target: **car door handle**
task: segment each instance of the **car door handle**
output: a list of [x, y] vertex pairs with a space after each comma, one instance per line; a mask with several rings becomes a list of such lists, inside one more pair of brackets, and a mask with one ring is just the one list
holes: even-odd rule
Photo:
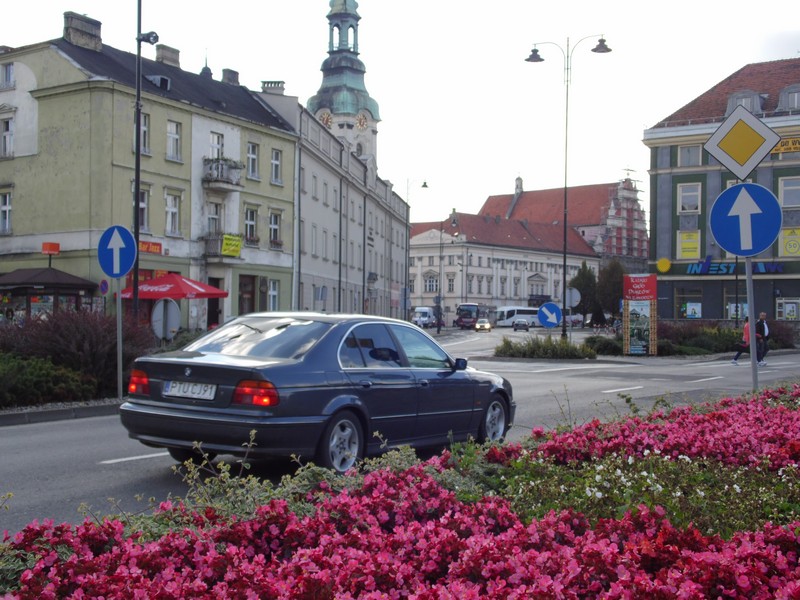
[[373, 382], [368, 380], [362, 380], [358, 383], [364, 388], [371, 388], [373, 384]]
[[419, 380], [419, 385], [422, 387], [428, 387], [429, 385], [429, 380], [428, 380], [422, 379], [424, 380]]

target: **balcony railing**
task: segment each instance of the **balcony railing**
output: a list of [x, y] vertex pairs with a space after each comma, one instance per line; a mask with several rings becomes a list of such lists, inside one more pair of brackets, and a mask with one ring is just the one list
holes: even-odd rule
[[283, 248], [283, 242], [282, 240], [274, 239], [270, 239], [269, 243], [270, 249], [277, 250], [282, 250]]
[[240, 161], [224, 157], [222, 158], [203, 158], [203, 181], [207, 183], [220, 183], [240, 186], [241, 174], [244, 164]]

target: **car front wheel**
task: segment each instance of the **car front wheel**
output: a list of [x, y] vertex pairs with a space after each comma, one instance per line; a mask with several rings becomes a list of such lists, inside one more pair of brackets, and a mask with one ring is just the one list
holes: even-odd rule
[[351, 411], [345, 411], [335, 415], [331, 420], [326, 428], [321, 441], [318, 459], [321, 465], [342, 473], [353, 467], [363, 454], [364, 448], [364, 441], [362, 429], [358, 418]]
[[496, 395], [490, 401], [480, 426], [479, 435], [479, 442], [492, 441], [499, 441], [503, 439], [506, 431], [508, 420], [506, 405], [504, 401]]

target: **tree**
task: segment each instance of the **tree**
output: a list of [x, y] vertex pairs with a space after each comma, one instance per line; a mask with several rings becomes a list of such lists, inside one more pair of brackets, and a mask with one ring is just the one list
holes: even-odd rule
[[602, 311], [612, 314], [619, 314], [620, 310], [620, 305], [623, 293], [623, 278], [625, 270], [621, 263], [616, 259], [612, 259], [605, 267], [601, 268], [598, 278], [597, 289], [597, 300]]
[[583, 315], [583, 320], [585, 323], [586, 315], [593, 312], [597, 303], [596, 297], [597, 291], [597, 280], [594, 271], [588, 267], [586, 261], [583, 261], [578, 272], [569, 282], [569, 286], [574, 288], [580, 293], [581, 299], [575, 309], [579, 313]]

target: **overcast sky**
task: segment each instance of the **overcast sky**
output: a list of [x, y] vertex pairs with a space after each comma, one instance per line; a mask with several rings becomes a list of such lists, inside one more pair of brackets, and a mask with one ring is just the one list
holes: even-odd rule
[[[645, 209], [649, 209], [648, 151], [641, 141], [645, 130], [748, 63], [800, 57], [800, 27], [792, 4], [772, 5], [767, 11], [748, 1], [683, 0], [655, 3], [633, 0], [542, 2], [534, 0], [359, 0], [359, 51], [366, 68], [365, 86], [380, 108], [378, 171], [410, 203], [412, 221], [444, 220], [452, 208], [475, 214], [489, 195], [513, 193], [516, 176], [522, 176], [525, 190], [561, 187], [564, 182], [565, 101], [564, 73], [567, 38], [571, 48], [568, 183], [574, 185], [614, 182], [628, 175], [636, 180]], [[237, 70], [241, 84], [258, 91], [262, 80], [285, 80], [287, 92], [305, 105], [321, 84], [320, 67], [328, 52], [328, 0], [160, 0], [142, 0], [142, 31], [156, 30], [163, 44], [179, 49], [182, 69], [197, 72], [207, 63], [218, 80], [224, 67]], [[75, 11], [102, 22], [103, 43], [135, 53], [137, 0], [37, 0], [33, 2], [6, 2], [0, 44], [15, 47], [62, 36], [64, 11]], [[603, 33], [611, 54], [592, 54], [597, 38], [580, 39]], [[535, 42], [554, 42], [538, 46], [545, 63], [524, 62]], [[155, 58], [155, 48], [144, 44], [143, 57]]]

